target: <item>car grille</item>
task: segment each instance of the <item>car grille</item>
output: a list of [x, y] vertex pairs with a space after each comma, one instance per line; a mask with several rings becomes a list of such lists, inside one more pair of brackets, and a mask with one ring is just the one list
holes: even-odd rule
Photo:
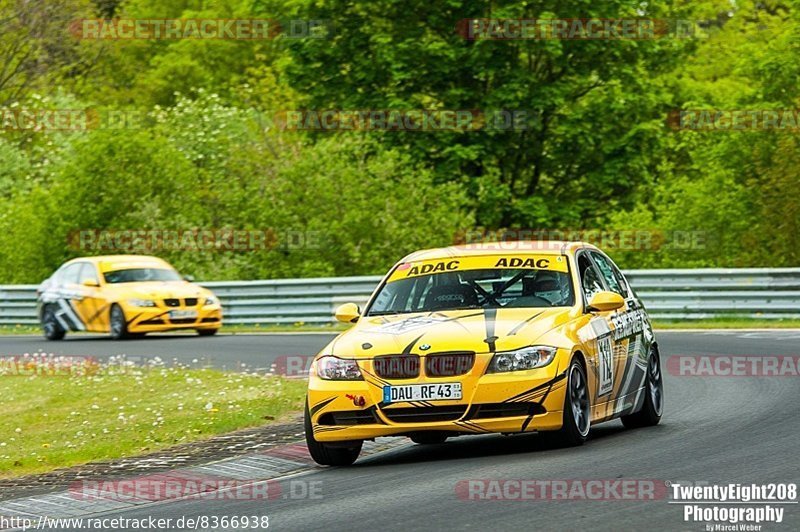
[[472, 369], [475, 359], [475, 354], [471, 352], [455, 352], [451, 353], [442, 353], [432, 354], [425, 357], [425, 371], [427, 376], [434, 377], [447, 377], [461, 375], [465, 374]]
[[537, 403], [531, 403], [522, 402], [518, 403], [501, 403], [479, 404], [472, 406], [467, 416], [467, 419], [482, 419], [491, 418], [514, 417], [543, 414], [547, 412], [543, 406]]
[[[163, 300], [165, 306], [173, 308], [181, 306], [181, 299], [177, 298], [168, 298]], [[188, 307], [192, 307], [198, 305], [198, 298], [185, 298], [183, 301], [184, 305]]]
[[455, 405], [453, 406], [423, 407], [415, 408], [411, 407], [395, 408], [388, 408], [382, 409], [382, 413], [389, 419], [394, 422], [401, 423], [411, 423], [432, 422], [453, 421], [462, 417], [466, 410], [466, 405]]
[[341, 425], [375, 424], [380, 422], [373, 414], [373, 409], [364, 410], [343, 411], [327, 413], [320, 416], [317, 424], [330, 426]]
[[170, 323], [173, 324], [192, 324], [197, 322], [196, 318], [179, 318], [177, 319], [170, 319]]
[[373, 361], [373, 365], [376, 373], [379, 377], [386, 379], [406, 379], [415, 378], [419, 375], [420, 367], [419, 355], [388, 355], [376, 357]]

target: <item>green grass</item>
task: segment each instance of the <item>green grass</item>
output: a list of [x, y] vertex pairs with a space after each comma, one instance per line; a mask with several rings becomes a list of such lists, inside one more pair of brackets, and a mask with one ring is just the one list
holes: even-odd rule
[[744, 318], [730, 317], [732, 318], [720, 318], [697, 320], [653, 320], [653, 326], [657, 329], [754, 329], [758, 328], [769, 329], [800, 328], [800, 320], [796, 319], [766, 319]]
[[256, 332], [269, 333], [292, 332], [325, 332], [336, 333], [341, 332], [351, 327], [351, 326], [342, 323], [320, 324], [308, 324], [300, 322], [292, 325], [237, 325], [223, 326], [220, 332], [229, 333], [252, 333]]
[[[221, 332], [232, 334], [263, 333], [308, 332], [324, 332], [337, 333], [346, 330], [349, 326], [340, 323], [322, 324], [308, 324], [301, 322], [288, 325], [226, 325], [222, 327]], [[4, 325], [0, 325], [0, 335], [42, 335], [41, 327], [37, 325], [20, 325], [14, 326]], [[181, 331], [171, 331], [177, 334], [194, 334], [194, 330], [189, 329]], [[70, 332], [67, 335], [72, 336], [87, 334], [95, 335], [101, 333], [92, 333]]]
[[0, 424], [0, 478], [36, 473], [87, 462], [142, 454], [172, 445], [201, 439], [238, 429], [266, 424], [301, 410], [306, 390], [306, 381], [224, 372], [206, 369], [166, 368], [95, 368], [86, 375], [60, 376], [30, 376], [0, 375], [0, 411], [4, 420]]
[[37, 325], [0, 325], [0, 334], [4, 335], [23, 334], [41, 334], [41, 328]]

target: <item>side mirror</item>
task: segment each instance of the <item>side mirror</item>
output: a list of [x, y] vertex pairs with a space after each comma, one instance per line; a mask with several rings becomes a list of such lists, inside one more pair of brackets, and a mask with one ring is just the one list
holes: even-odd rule
[[590, 312], [597, 311], [601, 311], [599, 312], [616, 310], [623, 307], [625, 303], [624, 298], [620, 295], [616, 293], [608, 291], [603, 291], [594, 295], [589, 302], [588, 309]]
[[84, 279], [81, 284], [86, 287], [99, 287], [99, 284], [97, 280], [93, 279]]
[[195, 281], [195, 277], [192, 275], [185, 275], [184, 274], [183, 279], [188, 282], [193, 282]]
[[354, 323], [360, 316], [360, 308], [354, 303], [346, 303], [336, 308], [334, 315], [337, 321], [345, 323]]

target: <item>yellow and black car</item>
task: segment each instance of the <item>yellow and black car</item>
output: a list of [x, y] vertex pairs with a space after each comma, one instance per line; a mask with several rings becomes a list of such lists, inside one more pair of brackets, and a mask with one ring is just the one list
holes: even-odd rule
[[562, 444], [576, 445], [584, 443], [592, 425], [620, 417], [626, 426], [657, 425], [663, 412], [663, 386], [658, 347], [646, 310], [618, 268], [608, 256], [592, 245], [574, 242], [505, 242], [420, 251], [403, 258], [388, 272], [362, 311], [352, 302], [337, 308], [336, 319], [355, 325], [336, 338], [319, 353], [311, 366], [306, 413], [306, 437], [311, 456], [321, 465], [346, 465], [356, 461], [363, 441], [381, 436], [405, 436], [420, 444], [444, 442], [450, 435], [537, 432]]
[[113, 339], [141, 336], [147, 333], [181, 329], [195, 329], [199, 335], [214, 335], [222, 325], [222, 309], [219, 301], [211, 291], [185, 279], [167, 262], [155, 257], [135, 255], [118, 255], [78, 258], [66, 262], [49, 278], [41, 284], [38, 290], [38, 313], [45, 337], [51, 340], [61, 340], [68, 331], [108, 332]]

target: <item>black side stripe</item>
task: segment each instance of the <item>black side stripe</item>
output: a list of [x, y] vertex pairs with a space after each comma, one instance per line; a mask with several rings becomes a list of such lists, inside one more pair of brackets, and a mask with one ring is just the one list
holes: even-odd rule
[[508, 334], [508, 336], [513, 336], [525, 325], [543, 313], [545, 311], [541, 311], [531, 316], [514, 327]]
[[534, 416], [535, 415], [531, 414], [523, 421], [520, 431], [524, 432], [532, 420]]
[[520, 393], [505, 400], [502, 402], [512, 402], [523, 397], [538, 391], [541, 391], [566, 378], [566, 373], [561, 373], [563, 374], [558, 375], [549, 381], [542, 384], [533, 388]]
[[322, 401], [309, 409], [309, 413], [311, 417], [312, 416], [318, 412], [320, 410], [337, 398], [335, 396], [328, 399]]
[[424, 335], [424, 332], [423, 334], [419, 336], [416, 338], [403, 349], [402, 354], [410, 354], [412, 349], [415, 345]]

